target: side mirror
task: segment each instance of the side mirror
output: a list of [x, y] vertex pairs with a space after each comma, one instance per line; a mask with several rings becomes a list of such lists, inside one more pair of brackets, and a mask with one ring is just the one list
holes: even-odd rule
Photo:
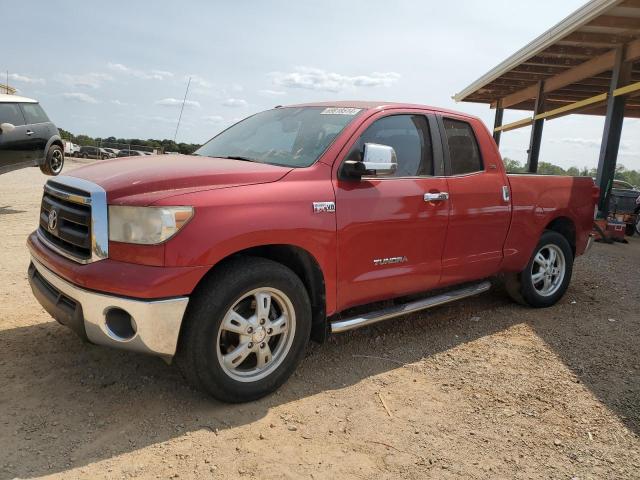
[[16, 128], [15, 125], [14, 125], [10, 123], [1, 123], [0, 126], [0, 133], [8, 133], [12, 131]]
[[395, 151], [393, 147], [385, 145], [370, 143], [365, 143], [363, 157], [363, 161], [353, 160], [348, 160], [344, 162], [344, 173], [350, 177], [360, 178], [365, 175], [381, 177], [393, 175], [397, 169], [397, 159]]

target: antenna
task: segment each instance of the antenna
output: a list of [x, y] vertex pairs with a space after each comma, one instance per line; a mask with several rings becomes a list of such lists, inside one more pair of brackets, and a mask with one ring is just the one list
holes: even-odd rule
[[181, 108], [179, 117], [174, 136], [174, 143], [175, 143], [177, 136], [178, 131], [181, 121], [181, 119], [183, 112], [187, 96], [191, 80], [190, 76], [188, 82], [183, 101]]

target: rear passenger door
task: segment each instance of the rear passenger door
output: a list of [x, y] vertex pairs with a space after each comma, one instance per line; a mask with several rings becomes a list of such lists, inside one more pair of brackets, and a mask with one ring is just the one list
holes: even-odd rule
[[498, 271], [503, 255], [503, 246], [509, 226], [511, 213], [508, 195], [503, 194], [503, 187], [508, 185], [506, 177], [500, 165], [498, 156], [487, 132], [480, 131], [481, 125], [477, 122], [472, 122], [463, 117], [447, 116], [439, 116], [438, 121], [443, 143], [450, 207], [448, 232], [442, 260], [442, 286], [488, 277]]

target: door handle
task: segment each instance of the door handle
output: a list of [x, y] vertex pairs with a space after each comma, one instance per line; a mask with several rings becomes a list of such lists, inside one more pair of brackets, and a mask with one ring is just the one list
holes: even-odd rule
[[26, 133], [26, 135], [30, 136], [34, 134], [34, 131], [30, 130], [28, 130], [24, 133]]
[[448, 192], [439, 192], [437, 193], [425, 193], [423, 198], [425, 202], [437, 202], [444, 201], [449, 199], [449, 195]]

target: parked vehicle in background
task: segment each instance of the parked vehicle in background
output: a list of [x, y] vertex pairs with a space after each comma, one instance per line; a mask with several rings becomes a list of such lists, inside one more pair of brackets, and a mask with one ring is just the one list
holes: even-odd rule
[[106, 149], [93, 146], [82, 146], [79, 151], [78, 156], [86, 159], [89, 158], [106, 160], [107, 159], [116, 157], [116, 155], [112, 153], [107, 151]]
[[[507, 174], [492, 136], [478, 118], [421, 105], [338, 102], [280, 107], [253, 115], [217, 135], [191, 155], [162, 155], [93, 164], [45, 184], [39, 226], [27, 239], [32, 258], [28, 276], [35, 296], [52, 316], [89, 342], [172, 358], [190, 383], [220, 399], [232, 402], [254, 400], [275, 390], [287, 380], [303, 357], [309, 338], [322, 342], [329, 332], [339, 333], [484, 292], [490, 288], [489, 278], [502, 273], [513, 300], [535, 308], [551, 307], [563, 296], [570, 283], [574, 258], [587, 251], [598, 190], [590, 177]], [[379, 302], [394, 299], [393, 306], [381, 307]], [[415, 295], [435, 290], [439, 293], [420, 298]]]
[[63, 144], [57, 128], [49, 119], [37, 100], [15, 95], [0, 94], [0, 173], [4, 173], [9, 171], [28, 166], [39, 166], [42, 172], [48, 175], [57, 175], [63, 170], [64, 158]]
[[113, 154], [115, 158], [117, 156], [120, 150], [118, 149], [113, 148], [103, 147], [103, 151], [104, 150], [108, 152]]
[[621, 180], [613, 180], [612, 187], [609, 196], [609, 211], [610, 215], [617, 220], [625, 223], [625, 234], [630, 237], [637, 231], [638, 215], [636, 200], [640, 195], [640, 188]]
[[76, 157], [78, 153], [80, 150], [80, 146], [71, 142], [72, 141], [65, 140], [63, 141], [64, 149], [64, 154], [67, 156], [71, 156]]
[[144, 154], [143, 152], [136, 150], [120, 150], [118, 154], [117, 153], [117, 157], [126, 157], [139, 156], [143, 156]]

